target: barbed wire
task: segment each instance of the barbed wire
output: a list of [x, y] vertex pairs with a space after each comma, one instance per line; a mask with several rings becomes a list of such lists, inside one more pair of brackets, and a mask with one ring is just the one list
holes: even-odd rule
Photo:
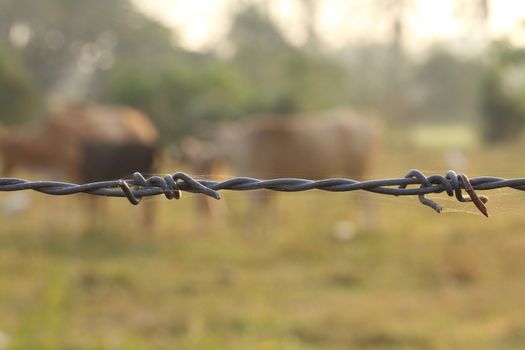
[[486, 196], [478, 195], [476, 191], [481, 190], [491, 190], [505, 187], [525, 191], [525, 178], [508, 179], [496, 177], [483, 176], [470, 179], [464, 174], [458, 174], [451, 170], [445, 176], [439, 175], [426, 176], [420, 171], [416, 169], [410, 171], [402, 178], [395, 178], [361, 181], [343, 178], [335, 178], [319, 180], [311, 180], [296, 178], [281, 178], [266, 180], [247, 177], [236, 177], [220, 182], [203, 179], [198, 179], [181, 172], [164, 176], [151, 176], [147, 178], [138, 172], [134, 173], [131, 179], [124, 179], [81, 184], [53, 181], [31, 181], [15, 178], [0, 178], [0, 191], [11, 191], [32, 190], [51, 195], [70, 195], [80, 193], [86, 193], [91, 195], [115, 197], [125, 197], [134, 205], [139, 204], [142, 198], [150, 196], [163, 195], [169, 199], [180, 199], [182, 192], [199, 193], [217, 199], [221, 198], [219, 191], [225, 190], [240, 191], [248, 191], [261, 189], [284, 192], [293, 192], [313, 190], [319, 190], [333, 192], [342, 192], [362, 190], [385, 195], [402, 196], [410, 196], [417, 195], [421, 203], [432, 208], [439, 213], [444, 209], [441, 205], [426, 197], [427, 194], [444, 192], [462, 202], [472, 202], [482, 214], [488, 217], [488, 212], [485, 206], [488, 200]]

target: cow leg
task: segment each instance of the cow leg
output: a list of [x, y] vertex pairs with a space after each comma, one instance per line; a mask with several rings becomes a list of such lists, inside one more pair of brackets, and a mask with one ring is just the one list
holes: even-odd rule
[[207, 197], [208, 196], [200, 196], [197, 200], [197, 209], [199, 213], [199, 214], [207, 216], [212, 217], [215, 215], [215, 211], [216, 211], [212, 202], [212, 199]]
[[275, 230], [275, 228], [279, 223], [279, 212], [276, 206], [275, 199], [275, 193], [270, 193], [270, 191], [259, 190], [246, 195], [250, 202], [247, 206], [247, 213], [243, 216], [244, 226], [244, 231], [248, 233], [267, 233]]
[[154, 234], [155, 230], [156, 219], [158, 207], [154, 199], [145, 203], [141, 203], [142, 208], [141, 209], [140, 221], [139, 225], [144, 233], [150, 236]]
[[362, 193], [363, 199], [360, 212], [362, 217], [362, 220], [365, 225], [367, 229], [372, 229], [376, 228], [379, 224], [379, 219], [380, 215], [378, 213], [379, 206], [377, 205], [377, 201], [373, 193], [365, 192]]
[[100, 230], [105, 226], [104, 223], [107, 217], [106, 213], [109, 211], [107, 207], [108, 203], [106, 198], [100, 198], [96, 196], [90, 196], [87, 198], [88, 204], [88, 208], [89, 216], [88, 223], [86, 228], [90, 230]]
[[225, 201], [218, 201], [215, 199], [204, 196], [200, 196], [197, 200], [197, 206], [199, 221], [198, 219], [195, 226], [195, 230], [197, 234], [205, 234], [212, 233], [224, 225], [224, 221], [226, 217], [225, 208]]

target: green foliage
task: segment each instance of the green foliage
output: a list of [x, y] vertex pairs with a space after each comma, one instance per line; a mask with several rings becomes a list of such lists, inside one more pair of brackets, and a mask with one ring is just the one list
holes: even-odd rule
[[295, 47], [287, 42], [275, 25], [262, 10], [253, 6], [247, 6], [237, 13], [228, 37], [233, 46], [235, 54], [230, 63], [236, 68], [245, 79], [250, 87], [248, 106], [248, 112], [293, 112], [325, 108], [331, 106], [348, 103], [348, 73], [345, 67], [333, 56], [328, 56], [307, 48]]
[[[261, 7], [246, 5], [233, 15], [233, 24], [227, 40], [233, 48], [233, 56], [223, 60], [213, 53], [190, 53], [177, 46], [171, 31], [143, 14], [136, 11], [128, 0], [105, 1], [43, 0], [37, 3], [27, 0], [1, 0], [0, 5], [0, 28], [7, 34], [13, 27], [22, 26], [29, 32], [28, 42], [18, 47], [8, 36], [0, 37], [0, 46], [20, 57], [17, 69], [3, 69], [13, 76], [6, 76], [4, 84], [10, 88], [2, 97], [15, 104], [18, 98], [28, 102], [27, 93], [20, 90], [30, 85], [29, 74], [45, 98], [58, 97], [77, 98], [130, 105], [144, 110], [158, 125], [165, 142], [176, 142], [181, 136], [198, 131], [203, 124], [228, 120], [264, 113], [289, 113], [326, 108], [347, 103], [349, 89], [347, 70], [336, 58], [290, 44]], [[12, 115], [30, 114], [23, 110], [13, 110]], [[18, 108], [29, 108], [31, 104], [18, 104]], [[19, 85], [13, 87], [13, 81], [20, 81]]]
[[178, 60], [159, 65], [139, 65], [126, 58], [119, 60], [110, 71], [108, 89], [104, 94], [107, 101], [127, 104], [143, 109], [159, 124], [164, 142], [176, 142], [181, 136], [198, 131], [204, 124], [247, 117], [262, 113], [287, 113], [319, 109], [346, 103], [348, 88], [348, 77], [346, 69], [334, 58], [290, 45], [267, 16], [255, 7], [248, 6], [236, 15], [229, 37], [235, 53], [230, 59], [220, 59], [211, 53], [197, 54], [178, 54]]
[[[143, 14], [136, 11], [128, 0], [82, 0], [40, 0], [36, 2], [29, 0], [1, 0], [0, 5], [0, 21], [3, 33], [8, 33], [13, 25], [20, 24], [26, 25], [31, 34], [27, 45], [19, 50], [22, 61], [42, 88], [48, 90], [53, 88], [68, 74], [72, 74], [66, 70], [85, 63], [87, 59], [93, 60], [97, 69], [96, 78], [104, 77], [104, 70], [112, 59], [123, 57], [138, 64], [157, 64], [161, 61], [167, 61], [176, 52], [171, 32], [160, 24]], [[1, 36], [0, 45], [7, 47], [12, 47], [8, 36]]]
[[349, 72], [351, 86], [350, 93], [350, 99], [352, 106], [376, 110], [388, 120], [399, 125], [421, 117], [421, 114], [416, 112], [414, 107], [413, 90], [414, 83], [413, 77], [415, 62], [404, 52], [400, 46], [383, 43], [365, 42], [350, 45], [342, 51]]
[[515, 48], [505, 42], [495, 42], [491, 49], [491, 59], [488, 66], [483, 83], [482, 90], [482, 102], [481, 107], [484, 125], [484, 136], [487, 141], [492, 142], [502, 141], [512, 139], [518, 136], [525, 126], [525, 50]]
[[[175, 142], [183, 136], [198, 131], [204, 124], [270, 113], [297, 113], [347, 105], [378, 110], [385, 118], [400, 124], [412, 120], [472, 119], [477, 110], [480, 64], [454, 55], [442, 48], [433, 49], [422, 63], [417, 63], [398, 46], [368, 42], [351, 45], [338, 53], [322, 51], [322, 45], [295, 46], [288, 41], [262, 6], [243, 5], [232, 16], [232, 26], [224, 43], [219, 43], [227, 57], [219, 57], [215, 52], [191, 53], [177, 46], [175, 37], [170, 30], [134, 9], [130, 0], [105, 1], [43, 0], [36, 3], [29, 0], [0, 0], [0, 30], [6, 34], [16, 25], [23, 24], [31, 31], [31, 38], [24, 47], [16, 47], [7, 36], [0, 36], [0, 47], [20, 59], [18, 71], [27, 71], [24, 86], [35, 84], [45, 100], [70, 91], [82, 85], [82, 71], [93, 71], [92, 77], [85, 79], [84, 94], [71, 94], [75, 98], [112, 103], [128, 104], [144, 110], [158, 124], [164, 142]], [[506, 63], [503, 70], [497, 60], [491, 75], [486, 78], [484, 88], [484, 109], [486, 116], [505, 114], [491, 126], [491, 118], [486, 117], [489, 139], [502, 137], [492, 133], [513, 133], [519, 124], [521, 112], [519, 89], [505, 87], [507, 70], [514, 72], [515, 63]], [[11, 103], [24, 94], [11, 87], [3, 97]], [[517, 50], [506, 50], [507, 60], [519, 61], [520, 54]], [[14, 111], [17, 120], [30, 112]], [[31, 103], [19, 107], [30, 108]]]
[[418, 93], [415, 98], [420, 110], [427, 118], [433, 120], [446, 121], [472, 119], [474, 113], [477, 109], [480, 78], [482, 70], [482, 65], [475, 60], [458, 57], [442, 47], [437, 46], [433, 48], [424, 62], [416, 67], [414, 80]]
[[349, 91], [350, 87], [348, 73], [342, 65], [333, 58], [317, 54], [307, 54], [303, 52], [294, 52], [288, 59], [284, 68], [284, 76], [285, 80], [283, 88], [283, 94], [291, 99], [299, 111], [320, 109], [343, 104], [348, 103]]
[[148, 113], [158, 125], [164, 141], [173, 143], [180, 136], [196, 131], [200, 124], [207, 122], [235, 118], [242, 112], [245, 95], [243, 82], [236, 72], [227, 65], [220, 63], [215, 63], [203, 66], [198, 70], [190, 70], [172, 66], [149, 68], [138, 67], [124, 63], [118, 63], [111, 72], [108, 98], [112, 102], [127, 104], [141, 109]]
[[21, 66], [19, 61], [9, 53], [0, 50], [0, 121], [10, 124], [20, 123], [33, 117], [40, 107], [39, 99], [35, 85], [27, 71]]

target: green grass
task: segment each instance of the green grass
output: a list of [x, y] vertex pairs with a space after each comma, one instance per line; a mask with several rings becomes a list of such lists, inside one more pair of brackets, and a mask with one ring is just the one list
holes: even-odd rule
[[[78, 197], [52, 198], [34, 193], [34, 210], [18, 216], [2, 218], [0, 233], [0, 329], [10, 336], [10, 349], [398, 349], [522, 349], [525, 345], [525, 236], [522, 210], [525, 196], [508, 190], [493, 194], [488, 206], [496, 215], [489, 219], [466, 213], [447, 213], [438, 215], [417, 202], [417, 198], [387, 198], [376, 196], [377, 220], [373, 227], [363, 225], [359, 207], [365, 200], [362, 195], [353, 195], [315, 192], [278, 195], [274, 208], [259, 218], [248, 215], [249, 195], [242, 193], [226, 193], [224, 202], [215, 203], [226, 210], [223, 216], [211, 220], [194, 211], [198, 196], [187, 196], [179, 202], [158, 199], [144, 204], [157, 206], [161, 216], [155, 233], [143, 231], [134, 224], [141, 210], [117, 199], [112, 200], [97, 228], [88, 228], [88, 218], [79, 211]], [[525, 171], [518, 150], [507, 148], [484, 153], [471, 151], [471, 174], [509, 175]], [[416, 165], [424, 169], [447, 170], [441, 155], [415, 152], [384, 159], [378, 176], [400, 176]], [[358, 221], [356, 237], [345, 241], [333, 239], [333, 227], [342, 220]], [[470, 204], [458, 204], [438, 195], [441, 204], [473, 211]]]

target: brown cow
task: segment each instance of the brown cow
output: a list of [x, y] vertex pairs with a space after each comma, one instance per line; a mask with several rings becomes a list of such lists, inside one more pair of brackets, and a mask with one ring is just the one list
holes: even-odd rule
[[228, 164], [234, 176], [246, 176], [267, 179], [271, 178], [292, 177], [311, 179], [319, 179], [333, 177], [346, 177], [360, 180], [370, 176], [374, 164], [379, 138], [379, 124], [375, 117], [341, 109], [302, 116], [285, 116], [255, 117], [236, 124], [220, 126], [205, 142], [198, 143], [194, 140], [186, 140], [181, 146], [183, 158], [190, 159], [194, 166], [195, 172], [199, 174], [214, 174], [213, 167], [219, 163]]
[[231, 164], [236, 173], [244, 175], [264, 178], [287, 177], [295, 177], [313, 179], [318, 179], [336, 176], [341, 176], [362, 179], [370, 172], [377, 140], [377, 129], [371, 120], [357, 117], [356, 115], [334, 113], [330, 114], [321, 114], [309, 119], [278, 119], [274, 118], [257, 120], [248, 123], [241, 129], [237, 129], [239, 145], [229, 145]]
[[129, 175], [135, 171], [153, 173], [153, 164], [157, 147], [158, 131], [148, 117], [133, 108], [120, 106], [84, 105], [75, 105], [51, 113], [39, 123], [11, 131], [4, 130], [0, 136], [0, 152], [2, 156], [4, 176], [11, 176], [16, 169], [44, 172], [49, 177], [56, 179], [82, 183], [105, 180], [118, 179]]
[[[3, 162], [5, 175], [9, 175], [16, 169], [41, 169], [48, 172], [55, 173], [62, 179], [82, 182], [93, 181], [94, 176], [87, 176], [84, 170], [90, 161], [96, 168], [97, 157], [89, 153], [91, 149], [98, 148], [102, 154], [101, 145], [109, 148], [100, 156], [105, 159], [111, 156], [115, 159], [111, 178], [117, 178], [131, 174], [129, 165], [133, 161], [119, 162], [118, 156], [123, 156], [124, 149], [128, 146], [137, 148], [142, 147], [153, 151], [156, 147], [158, 132], [150, 120], [142, 113], [129, 107], [89, 105], [67, 107], [57, 112], [52, 113], [39, 123], [16, 130], [2, 132], [0, 138], [0, 150]], [[144, 163], [145, 171], [151, 171], [153, 158], [145, 160], [137, 160], [137, 164]], [[107, 168], [100, 168], [101, 173], [107, 172]], [[99, 179], [108, 179], [105, 175]]]
[[338, 176], [362, 179], [370, 175], [377, 151], [379, 138], [379, 126], [377, 118], [345, 110], [335, 110], [304, 116], [277, 116], [255, 117], [236, 124], [226, 124], [218, 127], [203, 140], [192, 138], [184, 139], [180, 148], [181, 155], [180, 159], [191, 164], [197, 173], [213, 174], [213, 167], [219, 163], [228, 164], [235, 176], [249, 176], [261, 178], [294, 177], [317, 179]]

